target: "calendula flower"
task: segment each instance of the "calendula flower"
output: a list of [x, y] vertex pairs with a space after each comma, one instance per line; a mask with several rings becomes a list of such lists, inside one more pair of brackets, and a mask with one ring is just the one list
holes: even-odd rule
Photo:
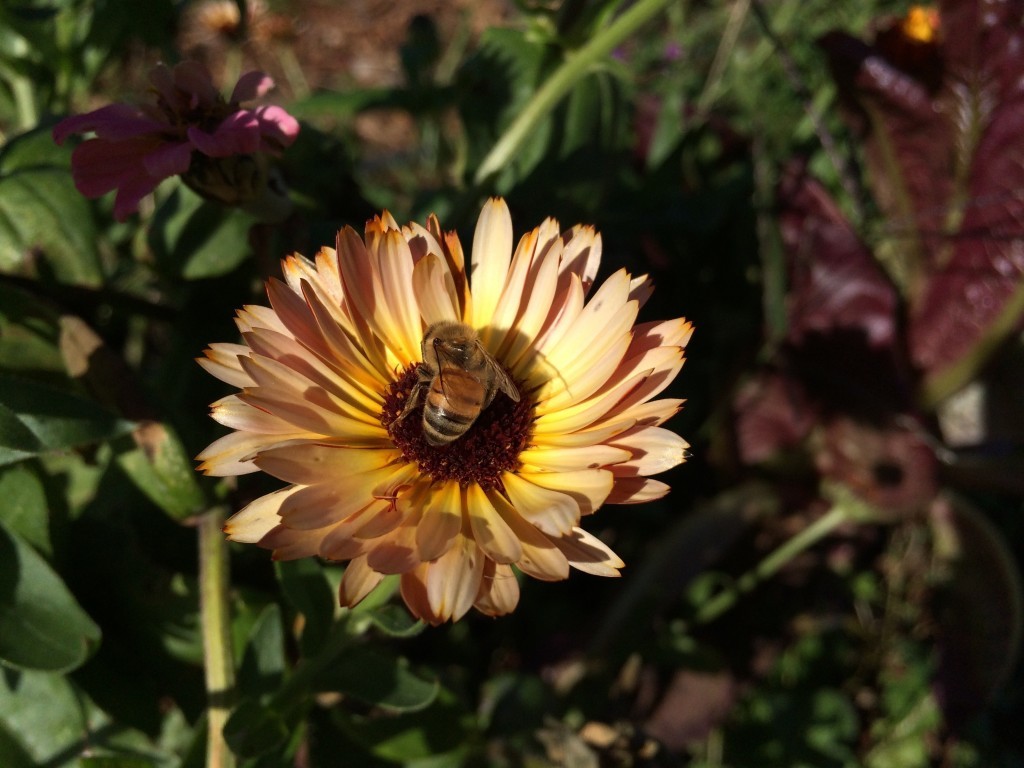
[[[513, 254], [513, 224], [502, 199], [486, 203], [476, 227], [469, 275], [457, 235], [441, 231], [437, 220], [400, 227], [388, 213], [369, 221], [362, 239], [351, 227], [339, 232], [336, 249], [322, 248], [313, 262], [297, 255], [284, 260], [284, 281], [270, 280], [267, 286], [271, 307], [247, 306], [237, 314], [244, 344], [213, 344], [200, 361], [211, 374], [242, 390], [213, 404], [212, 417], [234, 430], [201, 453], [201, 471], [221, 477], [263, 470], [290, 485], [250, 503], [226, 523], [229, 538], [270, 548], [278, 560], [315, 556], [348, 563], [339, 591], [343, 605], [356, 605], [388, 574], [400, 574], [401, 595], [413, 614], [433, 624], [462, 617], [472, 606], [490, 616], [511, 612], [520, 598], [515, 570], [544, 581], [566, 579], [571, 567], [597, 575], [616, 576], [624, 562], [579, 524], [606, 503], [638, 503], [662, 497], [669, 487], [649, 477], [684, 461], [687, 443], [660, 425], [680, 409], [682, 400], [654, 399], [680, 371], [692, 326], [682, 319], [634, 325], [639, 307], [651, 293], [650, 281], [618, 271], [587, 299], [601, 256], [601, 237], [589, 226], [577, 226], [563, 233], [552, 218], [522, 237]], [[482, 349], [512, 384], [475, 400], [480, 414], [463, 435], [437, 446], [425, 437], [423, 410], [443, 400], [452, 410], [471, 409], [472, 381], [445, 348], [422, 339], [438, 325], [470, 329], [461, 349]]]
[[76, 188], [87, 197], [98, 197], [116, 189], [114, 216], [121, 221], [137, 210], [140, 200], [155, 189], [162, 180], [179, 174], [199, 193], [229, 204], [241, 204], [259, 196], [267, 176], [264, 154], [277, 154], [295, 140], [300, 124], [282, 108], [268, 105], [244, 110], [239, 103], [262, 97], [274, 86], [270, 77], [258, 71], [242, 75], [227, 101], [216, 89], [205, 66], [190, 60], [170, 68], [160, 64], [149, 73], [156, 103], [139, 106], [112, 104], [89, 113], [68, 117], [55, 126], [51, 135], [59, 145], [75, 133], [95, 133], [95, 137], [80, 144], [72, 153], [72, 172]]

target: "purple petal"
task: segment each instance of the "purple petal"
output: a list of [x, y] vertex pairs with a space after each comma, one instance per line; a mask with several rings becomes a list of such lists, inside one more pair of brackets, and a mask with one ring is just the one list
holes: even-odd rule
[[131, 214], [137, 211], [138, 205], [142, 198], [151, 193], [156, 188], [160, 180], [147, 177], [132, 177], [127, 179], [119, 188], [115, 197], [114, 216], [117, 221], [123, 221]]
[[259, 124], [254, 114], [244, 110], [231, 115], [225, 119], [212, 134], [206, 132], [196, 127], [189, 127], [188, 138], [199, 151], [211, 157], [225, 157], [233, 155], [254, 153], [259, 149], [260, 141]]
[[167, 125], [145, 116], [139, 109], [123, 104], [112, 104], [94, 111], [65, 118], [53, 128], [52, 135], [55, 142], [60, 145], [72, 134], [94, 131], [99, 138], [115, 141], [122, 140], [148, 134], [158, 134], [168, 129]]
[[155, 149], [143, 158], [143, 164], [149, 176], [161, 179], [184, 173], [188, 170], [191, 160], [192, 146], [188, 141], [178, 143], [170, 143]]
[[190, 96], [190, 106], [194, 107], [204, 104], [216, 104], [220, 96], [213, 84], [211, 75], [204, 65], [196, 61], [184, 61], [175, 66], [173, 72], [174, 86]]
[[241, 76], [232, 93], [230, 99], [232, 103], [239, 103], [260, 98], [270, 91], [274, 86], [274, 80], [263, 72], [253, 71]]
[[300, 123], [285, 110], [278, 106], [265, 106], [257, 108], [254, 112], [256, 117], [259, 122], [260, 132], [263, 138], [275, 143], [271, 149], [283, 148], [292, 145], [300, 130]]

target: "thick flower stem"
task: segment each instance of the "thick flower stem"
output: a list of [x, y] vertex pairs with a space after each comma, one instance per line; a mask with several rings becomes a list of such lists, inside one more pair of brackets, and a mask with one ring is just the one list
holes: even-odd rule
[[224, 740], [223, 729], [228, 718], [235, 680], [228, 600], [228, 552], [222, 529], [224, 515], [223, 508], [215, 507], [198, 517], [200, 600], [201, 622], [204, 653], [205, 679], [208, 700], [207, 768], [233, 768], [235, 764], [234, 756]]
[[609, 54], [641, 26], [667, 7], [674, 0], [639, 0], [607, 27], [596, 34], [588, 43], [569, 55], [559, 68], [546, 80], [492, 148], [477, 170], [474, 181], [479, 186], [509, 163], [531, 132], [597, 61]]
[[832, 507], [826, 514], [788, 540], [768, 555], [753, 568], [736, 579], [730, 587], [720, 592], [700, 607], [692, 621], [694, 625], [704, 624], [714, 620], [730, 609], [741, 596], [750, 592], [758, 585], [775, 574], [795, 557], [812, 546], [844, 524], [859, 519], [858, 510], [852, 505], [841, 502]]

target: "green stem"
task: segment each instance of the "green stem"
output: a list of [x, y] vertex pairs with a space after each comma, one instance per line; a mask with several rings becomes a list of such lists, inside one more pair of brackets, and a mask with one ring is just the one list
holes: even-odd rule
[[222, 530], [224, 515], [222, 508], [216, 507], [198, 517], [199, 546], [200, 611], [204, 653], [205, 681], [208, 699], [208, 727], [206, 768], [234, 768], [235, 760], [223, 737], [223, 729], [229, 715], [235, 680], [228, 599], [228, 558], [227, 547]]
[[492, 148], [477, 170], [474, 181], [479, 186], [507, 165], [531, 132], [598, 60], [605, 57], [640, 27], [676, 0], [639, 0], [607, 27], [599, 32], [586, 44], [574, 52], [570, 53], [561, 65], [543, 84]]
[[802, 530], [771, 553], [753, 568], [739, 577], [731, 587], [721, 592], [700, 607], [695, 616], [692, 623], [697, 625], [707, 623], [717, 618], [731, 608], [741, 596], [752, 591], [756, 586], [776, 573], [796, 556], [805, 551], [845, 523], [857, 519], [857, 513], [849, 504], [838, 503], [823, 516]]

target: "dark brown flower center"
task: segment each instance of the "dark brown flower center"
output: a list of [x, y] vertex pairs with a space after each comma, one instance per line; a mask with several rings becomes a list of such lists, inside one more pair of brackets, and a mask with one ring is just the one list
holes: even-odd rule
[[500, 391], [491, 404], [483, 410], [465, 433], [446, 445], [436, 446], [429, 443], [423, 434], [423, 414], [426, 392], [421, 392], [416, 406], [404, 418], [399, 419], [418, 380], [418, 366], [411, 366], [386, 391], [381, 421], [406, 460], [416, 464], [422, 472], [438, 482], [455, 480], [464, 485], [475, 483], [486, 489], [502, 487], [500, 478], [504, 472], [516, 470], [520, 466], [519, 455], [528, 445], [533, 418], [533, 404], [524, 396], [517, 404]]

